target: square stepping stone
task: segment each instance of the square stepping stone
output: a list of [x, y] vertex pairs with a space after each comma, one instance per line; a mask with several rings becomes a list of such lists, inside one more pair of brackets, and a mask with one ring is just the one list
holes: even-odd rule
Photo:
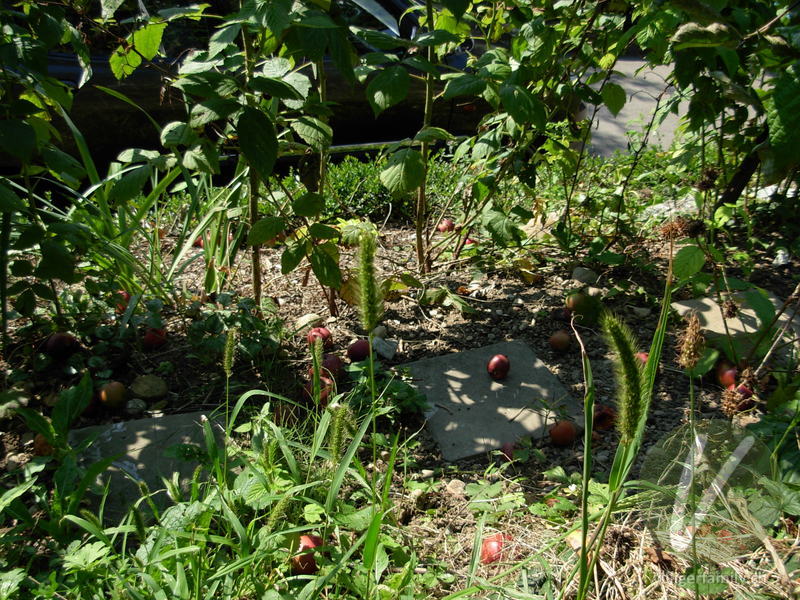
[[[524, 437], [541, 437], [547, 434], [547, 426], [562, 416], [575, 416], [579, 414], [578, 405], [559, 381], [524, 342], [504, 342], [472, 350], [422, 360], [404, 365], [412, 375], [412, 383], [420, 393], [424, 393], [431, 408], [426, 414], [428, 428], [440, 447], [444, 460], [453, 461], [500, 448], [505, 442], [514, 442]], [[495, 381], [487, 374], [487, 363], [494, 354], [505, 354], [510, 360], [510, 372], [503, 381]]]
[[[722, 310], [715, 298], [707, 297], [674, 302], [670, 305], [682, 318], [693, 311], [697, 313], [701, 325], [709, 340], [717, 343], [724, 340], [726, 336], [726, 323], [727, 329], [739, 349], [738, 353], [750, 351], [758, 338], [759, 321], [754, 310], [749, 307], [745, 298], [748, 291], [734, 293], [733, 297], [738, 306], [738, 313], [735, 317], [723, 319]], [[796, 339], [800, 334], [800, 317], [795, 317], [791, 323], [784, 338], [785, 343]], [[766, 291], [766, 297], [775, 307], [776, 313], [784, 303], [771, 292]], [[788, 323], [792, 313], [791, 308], [782, 314], [775, 327], [779, 329]], [[777, 353], [778, 358], [787, 356], [789, 347], [785, 347]]]
[[[170, 479], [177, 471], [182, 488], [188, 489], [188, 484], [199, 461], [193, 458], [191, 448], [184, 453], [187, 460], [171, 453], [165, 454], [167, 449], [178, 444], [195, 444], [206, 450], [201, 420], [206, 413], [196, 412], [135, 420], [74, 430], [70, 434], [73, 447], [92, 435], [94, 441], [80, 456], [81, 465], [88, 466], [106, 457], [117, 456], [110, 466], [98, 479], [98, 483], [104, 485], [108, 482], [109, 490], [105, 503], [104, 514], [107, 522], [117, 523], [142, 496], [137, 482], [144, 481], [152, 494], [155, 505], [162, 509], [171, 504], [164, 490], [163, 478]], [[222, 434], [219, 427], [212, 420], [212, 429], [220, 442]], [[149, 510], [146, 503], [139, 503], [144, 516], [148, 514]]]

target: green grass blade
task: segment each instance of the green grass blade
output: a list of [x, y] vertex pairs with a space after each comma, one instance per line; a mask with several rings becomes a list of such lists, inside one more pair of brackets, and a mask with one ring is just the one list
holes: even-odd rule
[[334, 475], [325, 502], [325, 509], [328, 514], [332, 514], [335, 500], [343, 483], [346, 474], [350, 464], [359, 448], [367, 429], [371, 423], [371, 418], [365, 418], [341, 460], [337, 470]]

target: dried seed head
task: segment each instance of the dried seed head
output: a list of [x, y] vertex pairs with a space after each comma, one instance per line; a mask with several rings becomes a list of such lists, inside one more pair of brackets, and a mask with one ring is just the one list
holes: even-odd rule
[[754, 406], [754, 402], [751, 396], [742, 393], [736, 389], [726, 389], [722, 395], [721, 410], [727, 417], [731, 418], [742, 412], [750, 409]]
[[729, 299], [723, 303], [723, 314], [726, 319], [734, 318], [738, 313], [738, 306], [733, 300]]
[[674, 240], [684, 238], [688, 236], [687, 226], [688, 222], [684, 217], [678, 217], [663, 224], [660, 229], [660, 233], [665, 240]]
[[711, 167], [704, 170], [699, 180], [696, 185], [697, 189], [701, 191], [704, 191], [712, 189], [716, 183], [719, 173], [716, 168]]
[[686, 222], [686, 232], [688, 237], [697, 237], [701, 235], [705, 230], [705, 225], [703, 221], [698, 219], [691, 219]]
[[702, 334], [699, 319], [696, 313], [692, 311], [687, 318], [687, 325], [680, 339], [680, 345], [679, 354], [677, 360], [678, 365], [686, 369], [690, 369], [695, 366], [701, 357], [705, 346], [705, 340]]

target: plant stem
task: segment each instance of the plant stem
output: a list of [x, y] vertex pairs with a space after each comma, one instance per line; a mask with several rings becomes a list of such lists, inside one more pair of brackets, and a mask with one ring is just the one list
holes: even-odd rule
[[[417, 260], [420, 273], [428, 273], [432, 270], [430, 256], [427, 251], [424, 235], [427, 211], [426, 186], [428, 170], [429, 142], [423, 141], [421, 148], [421, 152], [423, 164], [423, 184], [418, 188], [417, 196], [415, 226]], [[423, 128], [430, 127], [432, 116], [433, 94], [433, 76], [429, 71], [425, 76], [425, 100], [423, 120]], [[426, 0], [426, 25], [429, 31], [433, 31], [433, 5], [432, 0]], [[434, 48], [430, 45], [427, 49], [427, 59], [429, 63], [433, 63], [434, 57]]]

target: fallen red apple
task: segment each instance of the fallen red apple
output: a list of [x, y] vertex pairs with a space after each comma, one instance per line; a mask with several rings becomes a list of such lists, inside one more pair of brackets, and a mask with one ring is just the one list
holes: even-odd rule
[[493, 380], [502, 380], [506, 378], [510, 369], [510, 361], [506, 355], [500, 354], [495, 355], [488, 361], [487, 368], [488, 373]]
[[53, 454], [54, 450], [53, 446], [49, 443], [46, 437], [42, 433], [37, 433], [34, 438], [33, 443], [33, 453], [37, 456], [49, 456]]
[[307, 333], [307, 340], [309, 344], [313, 344], [315, 339], [319, 339], [323, 342], [323, 347], [327, 349], [332, 347], [333, 343], [332, 335], [329, 329], [325, 327], [314, 327]]
[[115, 309], [118, 314], [123, 314], [127, 308], [128, 305], [131, 298], [131, 294], [124, 290], [117, 290], [114, 295]]
[[480, 559], [481, 564], [487, 565], [497, 562], [502, 558], [504, 547], [506, 542], [511, 542], [513, 538], [505, 534], [497, 533], [482, 539]]
[[[334, 382], [331, 378], [322, 375], [319, 377], [320, 383], [320, 393], [319, 402], [323, 407], [327, 406], [327, 402], [330, 395], [333, 390]], [[305, 390], [309, 397], [313, 399], [313, 378], [305, 384]]]
[[112, 381], [101, 387], [99, 394], [100, 401], [107, 407], [113, 409], [121, 408], [125, 402], [127, 391], [125, 385], [117, 381]]
[[566, 297], [565, 301], [565, 305], [570, 311], [575, 312], [579, 312], [584, 309], [588, 301], [588, 297], [584, 294], [580, 292], [573, 292]]
[[455, 228], [455, 224], [453, 220], [449, 218], [445, 218], [440, 221], [437, 227], [438, 231], [443, 233], [448, 232], [452, 232]]
[[514, 460], [514, 451], [516, 447], [516, 444], [512, 442], [507, 442], [501, 445], [500, 450], [501, 454], [508, 463]]
[[465, 240], [465, 244], [468, 245], [472, 245], [477, 243], [476, 241], [470, 238], [468, 238]]
[[647, 352], [637, 352], [634, 356], [643, 364], [641, 365], [646, 365], [647, 362], [649, 358], [649, 353]]
[[617, 417], [616, 412], [612, 407], [603, 404], [595, 405], [593, 421], [594, 429], [603, 431], [611, 429], [614, 425]]
[[162, 328], [148, 327], [142, 339], [142, 348], [147, 351], [155, 350], [164, 346], [167, 342], [166, 331]]
[[199, 236], [199, 237], [195, 239], [193, 243], [193, 247], [202, 248], [200, 249], [204, 248], [204, 241], [202, 236]]
[[735, 385], [738, 375], [738, 370], [735, 368], [731, 368], [718, 373], [718, 378], [719, 384], [723, 387], [727, 388]]
[[556, 421], [550, 428], [549, 433], [552, 444], [558, 446], [563, 447], [571, 445], [575, 442], [577, 435], [577, 428], [573, 422], [566, 420]]
[[347, 354], [349, 359], [354, 362], [363, 361], [369, 357], [370, 349], [368, 340], [364, 339], [360, 339], [350, 344], [347, 350]]
[[341, 374], [344, 367], [344, 363], [338, 355], [332, 354], [325, 354], [322, 361], [322, 369], [328, 372], [332, 378], [337, 379]]
[[572, 315], [572, 311], [567, 308], [557, 308], [552, 311], [551, 316], [554, 320], [564, 322], [570, 322]]
[[52, 334], [45, 343], [44, 349], [47, 354], [57, 359], [63, 359], [75, 352], [78, 348], [78, 341], [72, 334], [64, 332], [57, 332]]
[[753, 396], [753, 392], [746, 384], [741, 384], [736, 388], [736, 392], [741, 395], [744, 399], [748, 399]]
[[557, 352], [566, 352], [569, 348], [571, 344], [571, 336], [566, 330], [557, 330], [549, 339], [549, 344], [552, 349]]
[[310, 575], [318, 572], [318, 566], [313, 555], [315, 549], [324, 545], [322, 538], [315, 535], [301, 535], [297, 543], [296, 552], [290, 559], [291, 570], [292, 574], [299, 575]]

